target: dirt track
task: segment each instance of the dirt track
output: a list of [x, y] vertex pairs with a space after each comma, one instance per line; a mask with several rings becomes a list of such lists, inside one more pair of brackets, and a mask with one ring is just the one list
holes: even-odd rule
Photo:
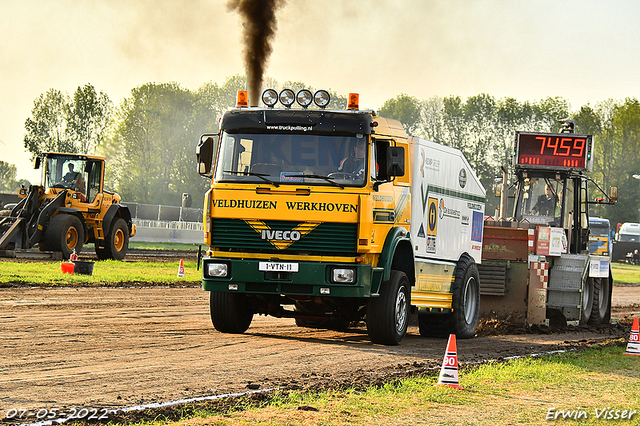
[[[208, 293], [196, 288], [2, 288], [0, 295], [0, 420], [12, 408], [34, 410], [57, 407], [125, 407], [143, 403], [166, 401], [192, 397], [275, 387], [294, 389], [318, 384], [374, 382], [382, 375], [417, 367], [433, 366], [437, 368], [443, 357], [446, 341], [421, 338], [414, 326], [410, 328], [408, 338], [398, 347], [371, 345], [363, 328], [344, 333], [298, 328], [292, 319], [256, 317], [245, 335], [227, 335], [216, 332], [211, 325], [208, 312]], [[457, 342], [460, 363], [554, 350], [563, 347], [628, 337], [629, 326], [604, 326], [592, 332], [575, 327], [560, 333], [485, 336]], [[622, 318], [640, 314], [640, 286], [615, 286], [614, 291], [614, 316]]]

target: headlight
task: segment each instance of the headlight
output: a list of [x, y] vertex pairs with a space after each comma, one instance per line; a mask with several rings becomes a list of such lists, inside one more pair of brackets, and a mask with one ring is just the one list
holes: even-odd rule
[[278, 99], [278, 94], [275, 90], [271, 89], [268, 89], [263, 92], [262, 97], [263, 103], [267, 106], [271, 108], [277, 103]]
[[290, 89], [285, 89], [280, 92], [280, 93], [279, 97], [280, 101], [286, 108], [290, 108], [294, 102], [295, 100], [295, 93]]
[[298, 92], [298, 93], [296, 98], [299, 105], [306, 109], [312, 103], [313, 97], [312, 93], [308, 90], [307, 89], [303, 89]]
[[329, 93], [325, 90], [319, 90], [315, 93], [314, 97], [314, 101], [317, 106], [321, 108], [325, 108], [329, 103], [330, 101], [330, 97]]
[[354, 283], [356, 278], [356, 272], [354, 268], [333, 268], [331, 271], [331, 281], [335, 283]]
[[228, 264], [224, 263], [208, 262], [206, 265], [206, 270], [207, 276], [212, 277], [222, 278], [228, 276], [229, 269]]

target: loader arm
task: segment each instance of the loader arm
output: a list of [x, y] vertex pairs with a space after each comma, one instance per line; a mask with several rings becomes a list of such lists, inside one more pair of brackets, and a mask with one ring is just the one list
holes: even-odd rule
[[45, 229], [47, 224], [57, 209], [63, 205], [67, 194], [67, 190], [61, 192], [52, 200], [39, 210], [39, 214], [33, 216], [29, 222], [28, 228], [29, 242], [29, 247], [32, 247], [39, 242]]

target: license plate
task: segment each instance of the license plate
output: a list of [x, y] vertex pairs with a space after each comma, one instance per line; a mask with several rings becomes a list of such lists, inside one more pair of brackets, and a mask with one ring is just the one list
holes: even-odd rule
[[259, 262], [259, 271], [270, 272], [272, 271], [277, 272], [298, 272], [298, 263], [269, 262]]

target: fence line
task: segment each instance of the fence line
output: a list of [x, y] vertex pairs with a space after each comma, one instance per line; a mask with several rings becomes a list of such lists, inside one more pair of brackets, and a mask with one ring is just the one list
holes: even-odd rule
[[194, 208], [178, 206], [157, 205], [141, 204], [139, 203], [121, 202], [130, 209], [132, 219], [163, 222], [202, 222], [203, 210]]

